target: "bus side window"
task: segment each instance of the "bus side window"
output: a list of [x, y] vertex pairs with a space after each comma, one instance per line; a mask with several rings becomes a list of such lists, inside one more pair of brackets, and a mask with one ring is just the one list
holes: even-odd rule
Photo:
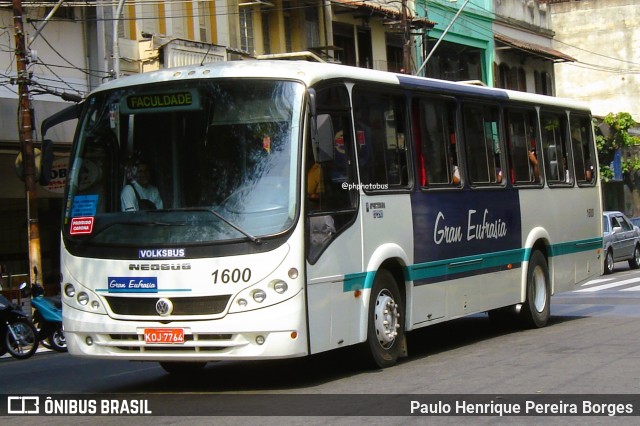
[[566, 115], [563, 113], [546, 112], [544, 110], [541, 114], [541, 136], [546, 178], [551, 186], [561, 184], [571, 184], [573, 181], [568, 165], [568, 161], [567, 157], [568, 153], [567, 138], [567, 122]]
[[418, 164], [419, 182], [422, 187], [436, 185], [460, 185], [460, 174], [458, 168], [458, 154], [455, 133], [455, 103], [447, 101], [418, 100], [414, 105], [414, 109], [416, 145]]
[[571, 137], [573, 149], [574, 169], [577, 181], [579, 185], [589, 184], [595, 181], [596, 174], [595, 165], [593, 159], [595, 155], [591, 147], [593, 146], [592, 135], [592, 124], [589, 116], [576, 115], [572, 114], [570, 118], [571, 133]]
[[335, 85], [317, 91], [318, 114], [328, 114], [331, 118], [333, 137], [331, 148], [319, 158], [315, 158], [312, 145], [307, 146], [306, 170], [307, 204], [307, 234], [308, 260], [314, 264], [325, 249], [335, 237], [352, 223], [357, 211], [358, 198], [357, 193], [353, 147], [354, 143], [349, 108], [348, 94], [344, 86]]
[[469, 103], [463, 106], [463, 117], [464, 137], [467, 169], [469, 178], [472, 184], [500, 184], [502, 180], [502, 172], [500, 162], [500, 140], [498, 132], [499, 127], [498, 108], [491, 105], [473, 104]]
[[530, 184], [540, 182], [537, 147], [539, 146], [537, 132], [538, 127], [537, 120], [537, 116], [535, 110], [520, 110], [508, 109], [505, 114], [507, 123], [507, 138], [511, 163], [510, 175], [513, 184]]
[[356, 147], [361, 181], [364, 185], [364, 191], [389, 188], [406, 187], [409, 183], [406, 146], [405, 140], [407, 120], [402, 96], [374, 92], [357, 87], [354, 90], [354, 111], [355, 121]]

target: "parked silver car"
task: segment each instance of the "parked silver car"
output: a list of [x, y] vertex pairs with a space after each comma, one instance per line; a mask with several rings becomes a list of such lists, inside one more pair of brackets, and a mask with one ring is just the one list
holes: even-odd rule
[[636, 269], [640, 268], [640, 227], [634, 226], [624, 214], [618, 211], [605, 211], [603, 214], [603, 221], [605, 260], [604, 269], [605, 274], [612, 273], [615, 262], [627, 260], [631, 268]]

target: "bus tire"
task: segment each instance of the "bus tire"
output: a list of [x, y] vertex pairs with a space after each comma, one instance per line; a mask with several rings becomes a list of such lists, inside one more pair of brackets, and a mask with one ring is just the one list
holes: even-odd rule
[[529, 328], [539, 328], [543, 327], [547, 324], [550, 314], [550, 283], [548, 265], [545, 257], [541, 252], [536, 250], [532, 254], [528, 264], [526, 290], [526, 300], [520, 311], [521, 318], [524, 325]]
[[604, 268], [604, 274], [611, 274], [613, 270], [614, 266], [614, 262], [613, 253], [611, 248], [609, 248], [606, 253], [605, 255]]
[[640, 248], [636, 245], [634, 248], [633, 256], [632, 258], [628, 260], [629, 267], [632, 269], [636, 269], [640, 268]]
[[374, 368], [386, 368], [395, 364], [402, 351], [404, 336], [404, 309], [401, 296], [395, 279], [389, 271], [382, 269], [377, 272], [374, 280], [369, 303], [367, 340], [364, 345], [370, 366]]
[[195, 374], [201, 371], [205, 366], [208, 362], [190, 362], [168, 361], [159, 362], [160, 366], [167, 372], [173, 374], [183, 375]]

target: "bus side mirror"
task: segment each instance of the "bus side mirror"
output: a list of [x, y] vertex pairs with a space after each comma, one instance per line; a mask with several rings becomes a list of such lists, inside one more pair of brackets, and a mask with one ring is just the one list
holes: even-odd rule
[[[53, 148], [53, 142], [46, 138], [42, 143], [41, 149], [34, 148], [35, 177], [40, 185], [48, 185], [51, 177], [51, 171], [54, 151]], [[24, 174], [24, 163], [22, 153], [21, 151], [16, 158], [15, 163], [15, 168], [18, 178], [24, 182], [25, 179]]]
[[42, 143], [42, 149], [40, 161], [40, 168], [39, 183], [41, 186], [45, 186], [49, 184], [51, 177], [51, 171], [53, 160], [54, 149], [52, 141], [48, 139], [44, 139]]
[[315, 139], [314, 150], [314, 157], [316, 162], [320, 163], [333, 160], [334, 151], [333, 147], [334, 141], [334, 132], [331, 115], [327, 114], [318, 114], [316, 121], [317, 125], [316, 130], [317, 134]]

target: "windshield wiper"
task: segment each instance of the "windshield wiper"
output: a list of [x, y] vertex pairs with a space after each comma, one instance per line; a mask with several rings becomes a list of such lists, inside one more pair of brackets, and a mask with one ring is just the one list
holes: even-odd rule
[[169, 211], [193, 211], [208, 212], [212, 214], [226, 224], [232, 228], [245, 236], [255, 244], [259, 245], [263, 241], [259, 238], [254, 236], [243, 229], [226, 218], [222, 215], [211, 208], [203, 207], [188, 207], [186, 208], [169, 209]]

